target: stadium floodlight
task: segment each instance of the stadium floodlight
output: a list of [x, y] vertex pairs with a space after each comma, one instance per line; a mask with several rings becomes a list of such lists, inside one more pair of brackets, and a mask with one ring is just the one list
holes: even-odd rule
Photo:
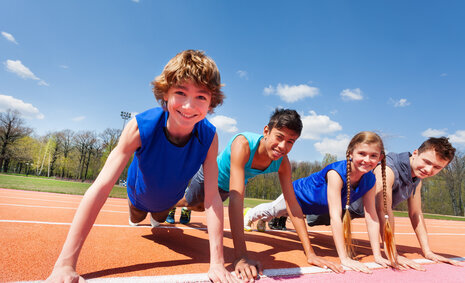
[[131, 118], [132, 114], [130, 112], [122, 111], [121, 112], [121, 117], [123, 120], [123, 126], [122, 131], [123, 131], [127, 120]]

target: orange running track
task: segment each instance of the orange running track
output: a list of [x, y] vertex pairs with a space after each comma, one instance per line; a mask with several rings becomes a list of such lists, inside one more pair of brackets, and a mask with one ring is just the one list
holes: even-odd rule
[[[163, 280], [170, 278], [185, 278], [181, 280], [197, 280], [192, 274], [206, 274], [209, 266], [209, 248], [204, 213], [193, 212], [190, 225], [172, 225], [164, 223], [160, 227], [151, 229], [147, 218], [144, 222], [144, 226], [134, 227], [128, 226], [127, 199], [109, 198], [103, 207], [87, 239], [80, 255], [77, 270], [85, 279], [130, 279], [127, 277], [165, 276], [156, 278]], [[76, 209], [82, 196], [4, 189], [0, 189], [0, 282], [44, 280], [49, 275], [60, 252]], [[255, 232], [245, 232], [250, 257], [261, 261], [267, 274], [291, 274], [300, 268], [311, 270], [316, 269], [307, 264], [300, 242], [294, 231], [269, 231], [265, 233]], [[448, 258], [461, 258], [465, 256], [465, 223], [458, 221], [428, 220], [427, 224], [431, 248], [436, 252]], [[396, 218], [396, 239], [398, 251], [408, 258], [421, 259], [421, 250], [408, 218]], [[309, 228], [313, 248], [317, 254], [335, 262], [339, 262], [329, 226], [318, 226]], [[353, 223], [353, 236], [357, 243], [356, 250], [359, 260], [365, 263], [373, 262], [364, 219], [355, 219]], [[227, 207], [225, 211], [224, 251], [227, 270], [233, 271], [233, 245], [229, 225]], [[465, 275], [465, 268], [446, 266]], [[392, 270], [384, 270], [393, 274], [399, 274]], [[180, 208], [175, 219], [179, 220]], [[288, 228], [292, 229], [292, 224], [288, 221]]]

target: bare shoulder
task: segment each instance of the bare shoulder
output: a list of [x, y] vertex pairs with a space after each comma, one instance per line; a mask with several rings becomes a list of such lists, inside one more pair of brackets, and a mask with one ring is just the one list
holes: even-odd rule
[[[385, 169], [386, 182], [388, 187], [392, 187], [393, 184], [395, 179], [395, 175], [392, 169], [388, 166], [386, 166]], [[382, 166], [380, 165], [378, 165], [373, 171], [376, 177], [377, 182], [380, 181], [382, 182]]]
[[127, 125], [124, 129], [120, 137], [120, 139], [117, 147], [121, 150], [126, 151], [130, 151], [134, 152], [136, 150], [141, 146], [141, 142], [139, 130], [137, 122], [135, 118], [133, 118]]
[[236, 157], [243, 156], [247, 155], [248, 157], [250, 154], [250, 146], [248, 140], [242, 135], [238, 135], [234, 140], [231, 145], [231, 155], [235, 155]]
[[332, 184], [333, 185], [340, 185], [342, 188], [343, 181], [340, 176], [339, 173], [334, 170], [329, 170], [326, 175], [326, 177], [328, 185]]

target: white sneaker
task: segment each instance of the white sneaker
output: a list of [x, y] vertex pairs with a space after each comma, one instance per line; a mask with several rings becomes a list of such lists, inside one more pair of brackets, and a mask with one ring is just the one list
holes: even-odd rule
[[152, 228], [156, 228], [157, 227], [161, 224], [153, 218], [151, 214], [150, 216], [150, 221]]
[[139, 226], [139, 223], [134, 223], [132, 222], [130, 216], [128, 220], [130, 226], [136, 227], [134, 226]]
[[266, 222], [264, 220], [260, 219], [259, 221], [258, 219], [257, 226], [257, 231], [260, 232], [265, 232], [266, 230]]

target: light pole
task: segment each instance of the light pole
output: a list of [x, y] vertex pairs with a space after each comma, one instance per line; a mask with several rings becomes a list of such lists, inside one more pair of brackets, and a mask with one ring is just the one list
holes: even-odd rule
[[121, 117], [123, 120], [123, 126], [122, 131], [123, 131], [127, 120], [131, 118], [131, 113], [129, 112], [121, 111]]

